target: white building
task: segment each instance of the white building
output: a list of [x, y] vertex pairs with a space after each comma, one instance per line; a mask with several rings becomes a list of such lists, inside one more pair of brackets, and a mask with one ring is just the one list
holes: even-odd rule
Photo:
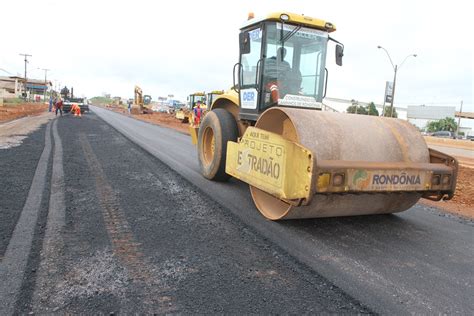
[[[24, 92], [24, 78], [16, 76], [0, 76], [0, 96], [5, 99], [12, 98], [17, 98], [21, 96], [22, 92]], [[50, 81], [39, 80], [33, 79], [28, 78], [26, 84], [26, 91], [29, 98], [33, 100], [37, 98], [41, 99], [46, 91], [50, 89], [52, 85]]]
[[407, 106], [407, 117], [408, 121], [416, 126], [421, 129], [425, 128], [429, 122], [447, 118], [448, 117], [455, 119], [456, 106], [425, 106]]

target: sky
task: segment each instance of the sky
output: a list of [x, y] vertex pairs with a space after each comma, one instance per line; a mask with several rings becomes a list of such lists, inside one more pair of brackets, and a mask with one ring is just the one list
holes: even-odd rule
[[387, 1], [350, 0], [328, 1], [268, 0], [215, 1], [149, 1], [47, 0], [41, 1], [25, 0], [21, 1], [5, 1], [0, 5], [2, 25], [0, 40], [0, 75], [23, 74], [24, 68], [23, 58], [19, 53], [31, 54], [27, 77], [42, 79], [45, 72], [37, 68], [49, 68], [48, 79], [57, 85], [74, 87], [75, 94], [90, 97], [109, 93], [113, 96], [132, 97], [134, 86], [138, 85], [155, 100], [160, 96], [172, 95], [184, 101], [190, 92], [228, 89], [232, 84], [232, 69], [238, 58], [238, 35], [240, 26], [246, 21], [249, 11], [258, 17], [277, 11], [300, 13], [334, 23], [338, 30], [330, 35], [345, 45], [343, 67], [335, 66], [334, 45], [330, 43], [327, 64], [329, 75], [327, 97], [380, 103], [383, 99], [385, 82], [393, 80], [393, 69], [385, 52], [376, 46], [381, 45], [389, 52], [394, 63], [399, 64], [410, 54], [417, 54], [416, 58], [410, 56], [398, 71], [395, 101], [396, 106], [419, 105], [459, 106], [463, 100], [463, 111], [474, 112], [473, 82], [474, 44], [471, 37], [474, 26], [470, 1], [425, 1], [409, 0]]

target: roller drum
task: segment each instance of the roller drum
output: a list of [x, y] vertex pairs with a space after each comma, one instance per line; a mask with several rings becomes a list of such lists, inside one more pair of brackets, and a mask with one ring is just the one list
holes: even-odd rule
[[[416, 128], [407, 122], [398, 119], [361, 115], [327, 112], [311, 110], [275, 107], [268, 110], [262, 114], [256, 124], [258, 128], [282, 135], [286, 139], [296, 142], [311, 150], [318, 164], [332, 160], [378, 162], [430, 163], [429, 151], [423, 138]], [[414, 205], [421, 196], [420, 192], [364, 193], [357, 194], [345, 193], [315, 194], [310, 205], [301, 207], [292, 206], [256, 188], [251, 186], [252, 197], [257, 207], [266, 218], [275, 219], [308, 218], [391, 213], [404, 211]]]

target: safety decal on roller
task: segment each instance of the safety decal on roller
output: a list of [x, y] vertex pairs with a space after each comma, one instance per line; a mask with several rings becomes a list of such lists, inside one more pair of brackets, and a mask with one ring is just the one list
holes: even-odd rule
[[278, 104], [284, 106], [297, 107], [308, 108], [317, 109], [321, 109], [322, 107], [322, 103], [316, 101], [315, 97], [308, 96], [296, 95], [286, 94], [283, 99], [278, 99]]
[[246, 137], [242, 138], [240, 144], [243, 149], [238, 151], [237, 158], [237, 170], [242, 173], [258, 175], [261, 180], [269, 184], [277, 187], [281, 187], [281, 173], [285, 163], [284, 155], [285, 151], [283, 146], [269, 142], [269, 134], [262, 132], [252, 131]]
[[356, 191], [410, 191], [425, 190], [431, 176], [430, 171], [412, 170], [403, 171], [399, 170], [366, 170], [360, 169], [352, 170], [349, 170], [349, 179], [352, 179], [349, 184], [350, 189]]
[[288, 199], [303, 198], [308, 197], [311, 180], [312, 157], [306, 149], [299, 145], [285, 139], [279, 135], [253, 127], [249, 127], [238, 143], [232, 142], [228, 142], [227, 149], [226, 172], [231, 175], [264, 191], [279, 197]]
[[242, 89], [241, 92], [241, 107], [244, 109], [256, 109], [257, 107], [257, 103], [258, 93], [256, 89], [254, 88], [250, 88], [248, 89]]

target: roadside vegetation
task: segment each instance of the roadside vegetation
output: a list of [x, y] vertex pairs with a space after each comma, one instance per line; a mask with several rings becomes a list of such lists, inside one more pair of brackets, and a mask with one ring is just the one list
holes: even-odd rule
[[457, 124], [454, 118], [448, 117], [444, 118], [446, 119], [441, 119], [436, 121], [432, 121], [428, 123], [427, 128], [426, 128], [428, 132], [447, 131], [454, 132], [457, 130]]
[[[380, 116], [380, 114], [376, 107], [374, 102], [371, 102], [366, 106], [359, 105], [357, 101], [355, 100], [351, 100], [351, 104], [346, 110], [347, 113], [366, 115], [376, 116]], [[393, 114], [391, 115], [389, 106], [384, 109], [386, 110], [383, 116], [388, 117], [392, 117], [397, 118], [398, 114], [395, 108], [393, 110]]]
[[90, 102], [95, 105], [103, 106], [108, 105], [113, 103], [113, 99], [111, 98], [100, 96], [96, 96], [94, 97], [89, 99]]
[[12, 105], [25, 104], [25, 100], [20, 98], [5, 98], [3, 102], [4, 102], [4, 105]]

